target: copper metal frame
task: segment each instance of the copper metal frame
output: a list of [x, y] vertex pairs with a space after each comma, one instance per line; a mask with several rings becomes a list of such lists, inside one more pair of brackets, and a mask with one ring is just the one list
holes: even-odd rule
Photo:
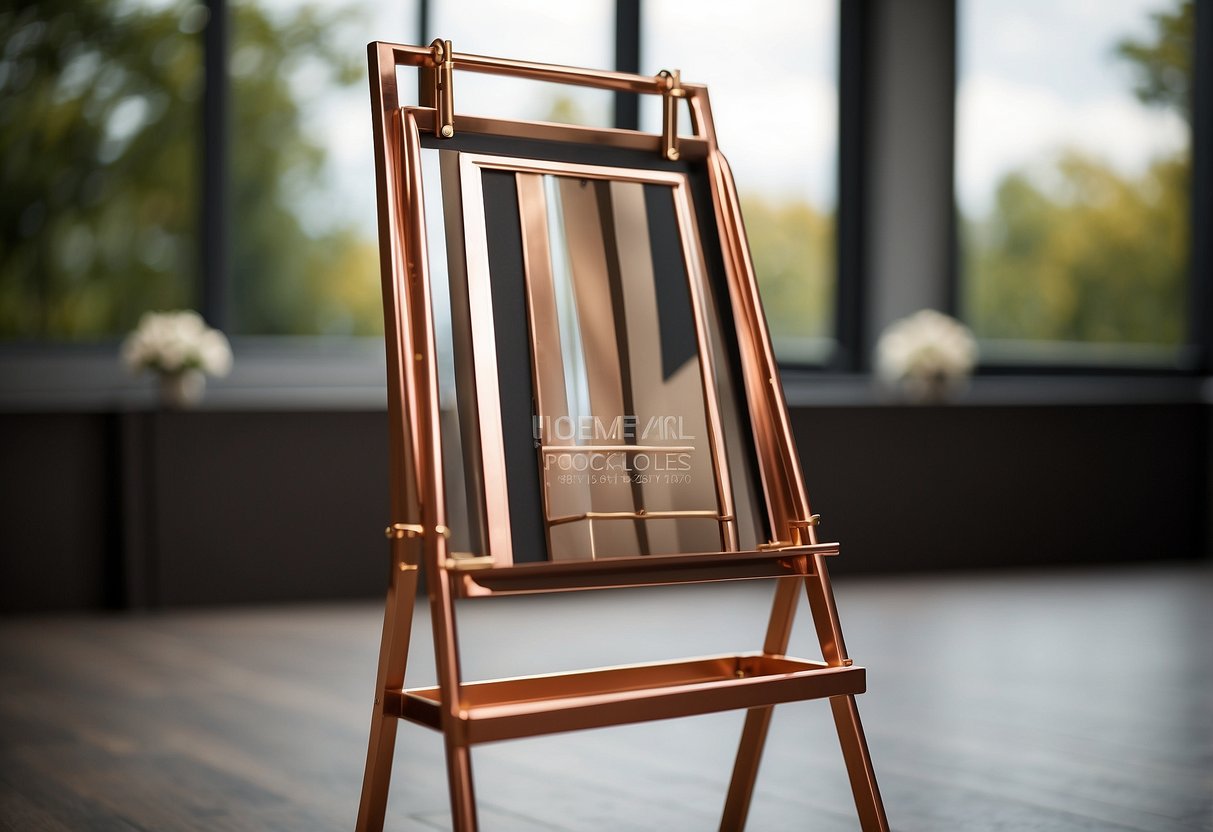
[[[367, 761], [356, 829], [382, 830], [398, 720], [402, 718], [440, 730], [444, 739], [454, 828], [463, 832], [477, 829], [470, 746], [486, 741], [744, 708], [747, 714], [720, 829], [743, 829], [774, 704], [810, 698], [829, 698], [863, 830], [888, 829], [854, 697], [865, 689], [865, 674], [847, 656], [825, 562], [838, 546], [818, 543], [755, 281], [731, 173], [717, 146], [706, 89], [667, 73], [655, 77], [546, 65], [454, 53], [449, 42], [436, 41], [430, 48], [373, 42], [368, 48], [378, 188], [380, 245], [387, 347], [392, 525], [388, 527], [391, 563]], [[559, 563], [504, 565], [489, 556], [463, 560], [448, 551], [439, 431], [437, 378], [419, 158], [421, 129], [448, 136], [459, 130], [651, 150], [665, 158], [704, 161], [709, 175], [760, 474], [774, 540], [757, 550]], [[454, 604], [456, 597], [779, 577], [762, 652], [465, 684], [461, 678]], [[663, 135], [455, 116], [452, 86], [455, 69], [664, 96], [667, 115]], [[435, 688], [405, 690], [405, 668], [420, 563], [427, 571], [437, 672]], [[799, 660], [785, 655], [801, 585], [804, 584], [824, 661]], [[400, 108], [397, 67], [421, 68], [425, 108]], [[678, 97], [688, 101], [696, 136], [675, 136], [669, 116]]]

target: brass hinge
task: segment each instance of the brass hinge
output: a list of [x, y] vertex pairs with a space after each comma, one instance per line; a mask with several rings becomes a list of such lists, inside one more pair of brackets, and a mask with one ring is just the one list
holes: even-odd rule
[[[393, 523], [385, 528], [385, 537], [393, 541], [409, 538], [423, 537], [426, 533], [426, 528], [420, 524], [400, 523]], [[396, 562], [399, 571], [406, 572], [417, 571], [419, 567], [413, 559], [416, 555], [411, 556], [393, 546], [393, 558]], [[450, 529], [443, 525], [434, 525], [433, 532], [449, 540], [450, 534]]]
[[658, 75], [663, 101], [662, 155], [666, 160], [677, 161], [680, 157], [678, 146], [678, 102], [685, 97], [685, 91], [681, 86], [680, 71], [676, 69], [672, 71], [662, 70]]
[[441, 138], [450, 138], [455, 135], [453, 93], [453, 48], [450, 40], [435, 39], [431, 45], [434, 65], [433, 78], [434, 87], [433, 91], [436, 116], [434, 123], [435, 136]]

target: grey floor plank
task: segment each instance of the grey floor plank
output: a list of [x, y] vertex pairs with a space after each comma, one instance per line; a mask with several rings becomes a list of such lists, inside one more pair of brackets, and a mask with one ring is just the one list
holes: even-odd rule
[[[836, 588], [851, 655], [869, 668], [869, 691], [859, 701], [890, 818], [898, 832], [961, 830], [1208, 832], [1213, 825], [1213, 573], [1202, 565], [837, 580]], [[351, 829], [359, 792], [380, 627], [378, 604], [349, 604], [116, 615], [56, 616], [0, 620], [0, 830], [234, 831]], [[722, 714], [484, 746], [473, 755], [485, 831], [710, 830], [716, 824], [742, 716]], [[465, 676], [471, 679], [754, 648], [761, 642], [771, 587], [757, 583], [496, 600], [459, 607]], [[753, 805], [750, 829], [837, 832], [858, 828], [827, 706], [813, 701], [778, 708]], [[407, 724], [400, 729], [389, 809], [389, 829], [450, 829], [445, 774], [438, 735]], [[418, 685], [435, 677], [424, 604], [418, 610], [409, 676]], [[790, 652], [817, 656], [807, 615], [801, 614]]]

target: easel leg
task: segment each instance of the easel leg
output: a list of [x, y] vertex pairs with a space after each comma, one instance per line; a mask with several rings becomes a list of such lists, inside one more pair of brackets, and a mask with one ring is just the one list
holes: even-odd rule
[[446, 742], [446, 753], [453, 826], [454, 832], [477, 832], [478, 823], [471, 768], [471, 755], [469, 746], [455, 744], [448, 735]]
[[888, 824], [872, 765], [854, 695], [830, 697], [830, 703], [850, 781], [857, 811], [863, 832], [888, 832]]
[[[887, 832], [888, 825], [854, 696], [831, 697], [830, 703], [859, 818], [864, 832]], [[832, 666], [848, 665], [852, 662], [848, 657], [824, 556], [816, 555], [815, 574], [805, 579], [805, 585], [816, 630], [825, 661]]]
[[376, 709], [372, 718], [371, 733], [361, 798], [356, 828], [358, 832], [379, 832], [383, 829], [398, 721], [397, 717], [383, 715], [380, 702], [376, 702]]
[[[752, 708], [747, 713], [720, 826], [721, 832], [739, 832], [744, 829], [774, 707]], [[790, 637], [799, 591], [799, 579], [783, 579], [778, 581], [763, 651], [772, 654], [785, 654]]]
[[461, 675], [455, 617], [455, 604], [446, 574], [440, 570], [435, 570], [435, 577], [430, 586], [430, 599], [438, 683], [444, 708], [442, 729], [444, 738], [453, 827], [454, 832], [476, 832], [478, 825], [472, 777], [470, 748], [463, 734], [460, 711], [461, 693]]
[[774, 707], [751, 708], [747, 713], [727, 798], [720, 825], [721, 832], [739, 832], [744, 829], [749, 810], [763, 750]]
[[393, 548], [392, 575], [386, 600], [376, 690], [362, 791], [356, 825], [357, 832], [382, 832], [390, 783], [398, 716], [384, 712], [385, 691], [403, 689], [418, 576], [416, 568], [407, 568], [401, 549]]

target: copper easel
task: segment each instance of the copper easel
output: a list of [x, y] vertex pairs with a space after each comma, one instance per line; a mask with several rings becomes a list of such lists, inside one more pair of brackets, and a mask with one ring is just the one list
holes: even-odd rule
[[[737, 709], [748, 710], [721, 822], [723, 830], [743, 829], [774, 704], [815, 698], [829, 698], [863, 830], [888, 830], [854, 696], [865, 691], [865, 672], [847, 656], [826, 567], [838, 544], [818, 542], [756, 285], [732, 176], [717, 145], [705, 86], [683, 83], [676, 72], [650, 77], [452, 53], [449, 40], [427, 47], [374, 43], [368, 46], [378, 185], [379, 228], [387, 346], [393, 524], [387, 528], [392, 562], [358, 830], [379, 830], [383, 827], [397, 725], [401, 718], [439, 730], [444, 736], [454, 827], [462, 832], [478, 828], [469, 751], [476, 743]], [[507, 549], [489, 546], [490, 555], [462, 556], [449, 550], [439, 425], [439, 400], [419, 161], [422, 130], [444, 138], [456, 134], [452, 79], [456, 69], [664, 97], [663, 135], [459, 116], [459, 131], [642, 150], [707, 166], [757, 459], [773, 541], [738, 552], [724, 505], [714, 515], [721, 528], [721, 552], [591, 560], [514, 564]], [[468, 683], [461, 680], [454, 600], [489, 595], [732, 580], [779, 578], [762, 652], [589, 670], [538, 677]], [[430, 689], [404, 689], [405, 669], [420, 563], [427, 571], [438, 683]], [[807, 594], [824, 661], [785, 657], [801, 584]], [[400, 107], [396, 75], [399, 66], [421, 69], [422, 107]], [[696, 136], [677, 136], [675, 115], [679, 100], [688, 102]], [[507, 494], [501, 469], [485, 464], [485, 492]], [[486, 506], [490, 528], [500, 507]]]

